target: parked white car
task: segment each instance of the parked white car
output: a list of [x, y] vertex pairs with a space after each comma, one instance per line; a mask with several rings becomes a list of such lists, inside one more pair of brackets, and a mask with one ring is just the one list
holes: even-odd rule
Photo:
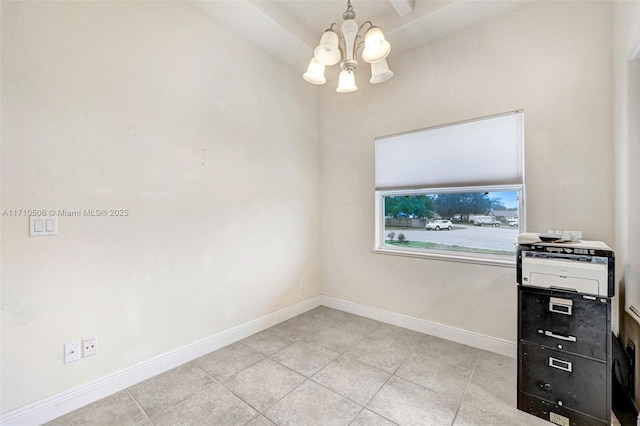
[[426, 229], [429, 230], [435, 230], [437, 231], [443, 229], [452, 230], [453, 226], [452, 227], [452, 222], [449, 220], [435, 220], [426, 224]]

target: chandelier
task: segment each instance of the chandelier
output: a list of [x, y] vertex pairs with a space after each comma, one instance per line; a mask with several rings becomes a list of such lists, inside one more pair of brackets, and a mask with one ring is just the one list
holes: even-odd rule
[[[326, 82], [324, 74], [325, 66], [331, 66], [341, 62], [341, 70], [337, 92], [342, 93], [357, 91], [354, 72], [358, 65], [356, 58], [359, 50], [364, 46], [361, 55], [362, 59], [371, 65], [371, 75], [370, 83], [375, 84], [385, 82], [393, 76], [393, 72], [389, 68], [386, 58], [392, 48], [380, 29], [368, 21], [359, 26], [355, 20], [356, 14], [349, 0], [347, 0], [347, 9], [343, 14], [344, 21], [341, 26], [333, 22], [322, 36], [319, 44], [314, 50], [314, 55], [309, 64], [308, 69], [302, 76], [307, 82], [320, 85]], [[362, 35], [366, 31], [363, 41]]]

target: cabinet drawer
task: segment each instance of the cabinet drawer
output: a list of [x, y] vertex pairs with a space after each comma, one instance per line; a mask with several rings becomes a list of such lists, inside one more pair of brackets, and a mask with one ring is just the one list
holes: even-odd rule
[[559, 406], [585, 413], [597, 418], [607, 419], [607, 363], [569, 354], [540, 346], [520, 342], [520, 383], [519, 390], [551, 402]]
[[527, 341], [602, 360], [606, 360], [608, 349], [607, 345], [608, 327], [608, 313], [609, 299], [598, 297], [585, 298], [583, 295], [557, 291], [539, 291], [520, 288], [520, 338]]
[[564, 426], [609, 426], [609, 419], [597, 419], [587, 415], [566, 408], [535, 397], [522, 392], [518, 392], [518, 409], [553, 423]]

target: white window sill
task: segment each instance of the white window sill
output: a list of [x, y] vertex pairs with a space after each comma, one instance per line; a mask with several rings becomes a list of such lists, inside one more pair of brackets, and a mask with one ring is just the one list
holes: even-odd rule
[[460, 252], [460, 254], [454, 254], [444, 251], [435, 251], [413, 250], [409, 248], [404, 249], [376, 248], [372, 251], [377, 254], [422, 258], [428, 259], [477, 264], [514, 268], [516, 267], [516, 258], [515, 253], [512, 258], [497, 258], [489, 255], [485, 255]]

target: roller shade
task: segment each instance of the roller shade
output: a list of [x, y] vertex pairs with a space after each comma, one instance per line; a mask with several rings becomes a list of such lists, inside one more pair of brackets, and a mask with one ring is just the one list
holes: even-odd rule
[[375, 139], [375, 170], [376, 190], [403, 188], [427, 188], [515, 184], [524, 184], [523, 146], [523, 111], [494, 116]]

